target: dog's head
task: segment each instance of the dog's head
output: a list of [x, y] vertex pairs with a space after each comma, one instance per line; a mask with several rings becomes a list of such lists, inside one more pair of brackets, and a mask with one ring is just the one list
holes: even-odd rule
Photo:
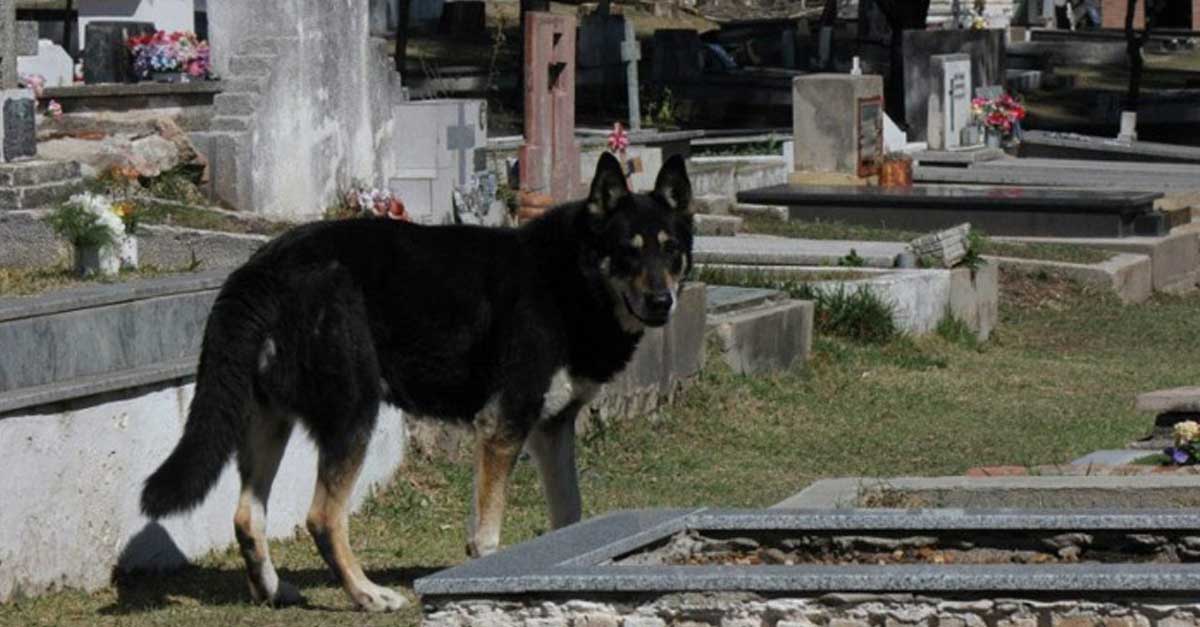
[[691, 188], [683, 158], [677, 155], [667, 160], [657, 178], [654, 191], [647, 194], [634, 194], [629, 191], [621, 165], [611, 154], [605, 153], [600, 158], [586, 204], [587, 218], [592, 235], [591, 250], [585, 263], [594, 264], [589, 270], [598, 274], [615, 302], [616, 315], [625, 331], [638, 332], [647, 327], [663, 326], [676, 306], [682, 279], [690, 269], [692, 260], [693, 220], [690, 212]]

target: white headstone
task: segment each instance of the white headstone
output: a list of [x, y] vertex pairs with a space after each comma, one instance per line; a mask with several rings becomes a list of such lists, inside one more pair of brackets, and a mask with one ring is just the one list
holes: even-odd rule
[[69, 54], [60, 46], [49, 40], [41, 39], [38, 43], [38, 52], [36, 56], [22, 56], [18, 58], [18, 70], [20, 74], [31, 75], [40, 75], [45, 79], [44, 87], [52, 87], [65, 86], [73, 84], [74, 72], [74, 63]]
[[885, 152], [899, 152], [905, 149], [908, 143], [907, 135], [885, 112], [884, 117], [884, 148]]
[[952, 150], [969, 147], [963, 143], [963, 130], [972, 123], [971, 102], [971, 63], [970, 56], [966, 54], [948, 54], [946, 55], [933, 55], [930, 60], [931, 88], [928, 127], [930, 149], [936, 150], [941, 149]]

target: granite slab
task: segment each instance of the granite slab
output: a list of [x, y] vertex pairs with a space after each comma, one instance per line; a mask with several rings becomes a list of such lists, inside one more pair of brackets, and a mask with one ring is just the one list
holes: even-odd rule
[[1200, 523], [1200, 513], [1184, 510], [1082, 510], [1074, 511], [964, 510], [740, 510], [700, 509], [620, 511], [564, 528], [489, 556], [416, 580], [414, 590], [428, 602], [437, 598], [521, 594], [640, 592], [747, 591], [772, 593], [881, 592], [923, 593], [1116, 591], [1142, 595], [1196, 589], [1200, 584], [1200, 564], [1058, 564], [1050, 566], [1025, 565], [769, 566], [640, 566], [611, 564], [612, 559], [659, 542], [684, 529], [723, 532], [789, 531], [842, 532], [898, 531], [920, 533], [1007, 530], [1061, 530], [1068, 533], [1107, 530], [1147, 532], [1196, 528]]
[[906, 188], [878, 187], [780, 185], [741, 192], [736, 196], [740, 203], [786, 205], [792, 220], [828, 220], [886, 228], [927, 231], [945, 229], [966, 221], [990, 235], [1057, 236], [1066, 237], [1121, 237], [1165, 234], [1168, 227], [1164, 216], [1154, 210], [1153, 202], [1163, 194], [1156, 192], [1081, 190], [1014, 186], [986, 187], [959, 185], [919, 185]]

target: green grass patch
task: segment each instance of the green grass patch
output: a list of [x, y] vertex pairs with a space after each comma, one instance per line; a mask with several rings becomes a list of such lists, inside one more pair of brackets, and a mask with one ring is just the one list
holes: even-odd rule
[[1165, 454], [1159, 453], [1154, 453], [1136, 459], [1129, 463], [1132, 465], [1155, 466], [1166, 466], [1173, 465], [1171, 460]]
[[1113, 258], [1117, 254], [1112, 252], [1083, 246], [1066, 244], [1000, 242], [986, 238], [982, 242], [980, 254], [993, 256], [1084, 264], [1096, 264], [1105, 262]]
[[229, 213], [162, 199], [140, 197], [135, 200], [141, 211], [140, 218], [144, 224], [156, 224], [222, 232], [265, 235], [276, 235], [296, 225], [288, 222], [277, 222], [255, 217], [229, 215]]
[[[822, 478], [954, 475], [978, 465], [1035, 465], [1061, 463], [1098, 449], [1117, 448], [1146, 433], [1150, 419], [1133, 409], [1132, 398], [1147, 390], [1195, 384], [1200, 378], [1200, 362], [1162, 357], [1200, 353], [1200, 337], [1194, 330], [1200, 295], [1158, 296], [1145, 304], [1124, 306], [1112, 298], [1057, 279], [1002, 278], [1001, 325], [983, 353], [933, 335], [877, 345], [818, 335], [808, 367], [766, 376], [737, 376], [711, 357], [697, 382], [671, 406], [650, 417], [618, 423], [580, 439], [580, 477], [586, 517], [624, 508], [669, 507], [767, 507]], [[397, 615], [375, 616], [354, 612], [304, 533], [296, 539], [271, 543], [282, 578], [297, 583], [314, 607], [278, 611], [250, 604], [238, 553], [233, 548], [206, 556], [184, 571], [121, 578], [113, 585], [93, 593], [67, 592], [0, 605], [0, 624], [208, 627], [215, 625], [417, 625], [420, 610], [413, 606]], [[470, 463], [413, 457], [391, 486], [381, 491], [351, 522], [351, 541], [375, 581], [411, 593], [411, 580], [434, 569], [464, 562], [464, 523], [471, 491]], [[502, 540], [507, 546], [546, 532], [546, 513], [533, 464], [521, 460], [514, 473]]]

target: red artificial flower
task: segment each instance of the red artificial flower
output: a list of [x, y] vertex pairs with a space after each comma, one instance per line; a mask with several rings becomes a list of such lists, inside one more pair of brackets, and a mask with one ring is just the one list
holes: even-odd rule
[[615, 153], [619, 153], [625, 151], [630, 144], [629, 137], [620, 122], [614, 124], [612, 132], [608, 135], [608, 144], [609, 150]]
[[387, 218], [405, 221], [410, 221], [404, 205], [399, 199], [393, 197], [390, 201], [387, 213]]

